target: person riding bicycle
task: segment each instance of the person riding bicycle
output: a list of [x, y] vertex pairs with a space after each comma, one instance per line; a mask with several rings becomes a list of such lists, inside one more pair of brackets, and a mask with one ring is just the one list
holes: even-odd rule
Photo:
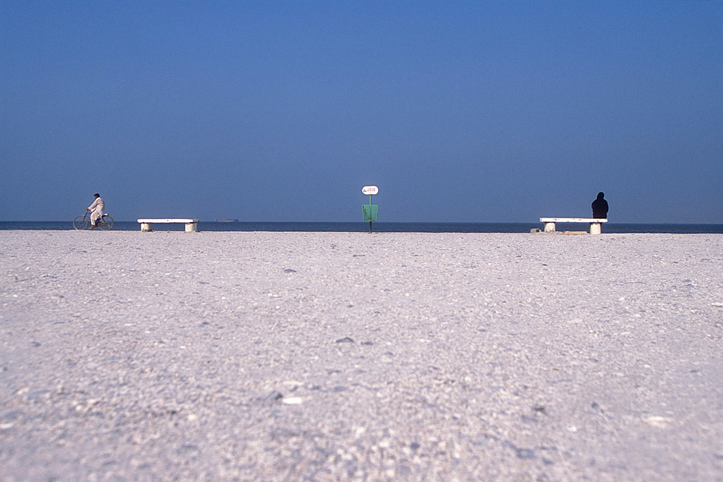
[[93, 203], [86, 209], [91, 211], [91, 225], [90, 229], [97, 227], [99, 222], [102, 218], [104, 210], [105, 205], [99, 193], [94, 194], [95, 199]]

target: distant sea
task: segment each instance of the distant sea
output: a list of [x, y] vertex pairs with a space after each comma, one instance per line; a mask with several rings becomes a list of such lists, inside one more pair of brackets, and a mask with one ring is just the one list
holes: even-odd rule
[[[369, 232], [369, 224], [364, 222], [227, 222], [199, 221], [198, 231], [229, 231], [314, 232]], [[542, 223], [411, 223], [375, 222], [372, 228], [374, 232], [447, 233], [529, 233], [533, 228], [542, 229]], [[660, 233], [683, 234], [723, 234], [723, 224], [625, 224], [607, 223], [602, 226], [602, 233]], [[27, 221], [9, 222], [0, 222], [0, 230], [73, 230], [72, 221]], [[140, 225], [135, 221], [116, 221], [113, 231], [140, 231]], [[590, 229], [588, 224], [563, 223], [558, 225], [558, 230], [580, 231]], [[183, 224], [158, 224], [153, 227], [155, 231], [184, 231]]]

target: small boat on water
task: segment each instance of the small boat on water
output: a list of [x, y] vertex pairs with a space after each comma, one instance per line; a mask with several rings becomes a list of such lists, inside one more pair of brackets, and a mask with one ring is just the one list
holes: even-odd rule
[[215, 222], [239, 222], [239, 219], [216, 219]]

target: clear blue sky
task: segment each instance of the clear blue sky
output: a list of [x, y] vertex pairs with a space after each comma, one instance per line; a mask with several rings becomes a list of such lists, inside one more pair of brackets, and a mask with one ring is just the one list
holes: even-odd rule
[[362, 185], [378, 185], [379, 221], [536, 222], [540, 216], [588, 216], [598, 190], [610, 201], [610, 222], [723, 223], [723, 1], [228, 1], [60, 1], [0, 0], [0, 220], [72, 220], [100, 191], [116, 220], [156, 217], [238, 218], [243, 221], [361, 221]]

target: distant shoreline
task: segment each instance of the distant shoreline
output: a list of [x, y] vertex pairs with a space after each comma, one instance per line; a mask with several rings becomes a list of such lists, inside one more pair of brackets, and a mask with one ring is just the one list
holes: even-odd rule
[[[255, 222], [222, 220], [206, 221], [201, 220], [198, 227], [199, 231], [241, 231], [296, 232], [368, 232], [370, 224], [363, 222]], [[435, 233], [528, 233], [532, 230], [542, 228], [542, 223], [537, 222], [523, 223], [450, 223], [374, 222], [372, 232]], [[602, 234], [651, 233], [680, 234], [723, 234], [723, 224], [661, 224], [609, 223], [602, 228]], [[31, 230], [56, 231], [73, 230], [71, 221], [0, 221], [0, 231], [15, 230]], [[114, 231], [141, 231], [137, 221], [115, 221]], [[183, 225], [159, 225], [153, 230], [162, 231], [183, 231]], [[588, 225], [570, 223], [559, 228], [572, 231], [588, 230]]]

